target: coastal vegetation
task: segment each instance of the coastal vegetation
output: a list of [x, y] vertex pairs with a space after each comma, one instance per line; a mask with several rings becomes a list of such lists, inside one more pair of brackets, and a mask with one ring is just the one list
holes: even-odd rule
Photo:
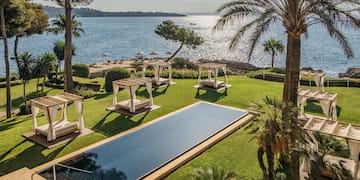
[[[359, 7], [360, 2], [349, 0], [336, 2], [331, 0], [315, 1], [268, 0], [252, 1], [234, 1], [225, 4], [217, 10], [222, 16], [213, 29], [220, 30], [250, 16], [251, 22], [240, 27], [230, 44], [230, 49], [234, 49], [246, 35], [250, 31], [250, 44], [248, 58], [250, 60], [255, 47], [273, 22], [281, 21], [286, 31], [287, 41], [285, 70], [278, 68], [267, 69], [248, 73], [247, 75], [262, 73], [281, 74], [283, 83], [263, 81], [242, 76], [237, 72], [229, 71], [232, 88], [217, 92], [196, 90], [192, 88], [196, 83], [197, 65], [189, 60], [178, 58], [173, 59], [184, 46], [195, 48], [204, 42], [203, 38], [192, 31], [167, 20], [156, 26], [155, 33], [161, 37], [180, 44], [178, 48], [166, 61], [172, 60], [174, 67], [173, 76], [177, 82], [176, 86], [158, 88], [153, 91], [155, 104], [163, 107], [150, 113], [135, 117], [124, 116], [104, 110], [112, 104], [112, 81], [138, 75], [139, 73], [131, 74], [129, 70], [121, 67], [108, 69], [104, 78], [88, 79], [90, 71], [88, 64], [72, 64], [72, 57], [75, 53], [71, 38], [79, 38], [84, 31], [80, 22], [76, 21], [72, 11], [75, 5], [88, 5], [93, 0], [55, 0], [64, 8], [65, 14], [52, 21], [52, 26], [47, 30], [56, 34], [64, 32], [65, 41], [55, 43], [54, 54], [46, 51], [42, 56], [34, 57], [28, 52], [18, 55], [17, 48], [20, 37], [43, 33], [47, 28], [47, 17], [41, 5], [32, 4], [24, 0], [2, 0], [0, 6], [1, 36], [4, 42], [4, 52], [6, 72], [6, 88], [0, 88], [0, 111], [6, 107], [6, 118], [0, 118], [0, 137], [14, 136], [10, 138], [0, 138], [0, 176], [23, 166], [31, 168], [140, 125], [198, 101], [202, 100], [239, 108], [257, 111], [255, 120], [250, 123], [251, 130], [243, 128], [186, 165], [170, 176], [169, 179], [185, 179], [191, 176], [196, 179], [219, 178], [231, 179], [237, 176], [244, 178], [252, 177], [272, 180], [285, 176], [289, 179], [299, 179], [299, 164], [301, 159], [310, 158], [312, 167], [308, 177], [317, 179], [325, 168], [333, 169], [337, 177], [347, 177], [343, 170], [328, 163], [323, 159], [327, 154], [338, 153], [345, 150], [333, 139], [315, 135], [320, 146], [318, 153], [309, 152], [304, 147], [310, 144], [307, 134], [298, 121], [297, 102], [299, 81], [301, 37], [308, 32], [308, 27], [314, 24], [320, 24], [325, 27], [331, 37], [335, 38], [343, 49], [347, 58], [353, 58], [353, 52], [346, 37], [339, 31], [340, 26], [356, 30], [360, 25], [350, 10], [343, 10], [344, 4]], [[63, 91], [78, 94], [85, 98], [84, 114], [86, 126], [96, 131], [86, 137], [81, 137], [52, 149], [47, 149], [22, 139], [21, 134], [31, 131], [31, 118], [27, 100], [40, 96], [57, 94]], [[327, 87], [327, 90], [338, 92], [340, 97], [337, 108], [339, 119], [357, 124], [360, 113], [356, 108], [360, 105], [360, 101], [354, 101], [359, 89], [340, 87]], [[18, 68], [18, 78], [10, 92], [11, 78], [9, 67], [8, 37], [15, 37], [14, 55]], [[273, 38], [263, 43], [264, 50], [271, 54], [273, 67], [275, 54], [284, 50], [282, 43]], [[52, 76], [56, 59], [59, 63], [64, 60], [64, 79], [58, 79], [56, 70], [56, 78], [50, 78], [46, 83], [46, 78]], [[314, 102], [308, 102], [305, 110], [316, 115], [322, 115], [321, 105]], [[143, 65], [144, 59], [131, 63], [129, 69], [133, 70]], [[11, 117], [11, 107], [20, 108], [20, 114]], [[141, 86], [135, 93], [144, 98], [146, 90]], [[118, 99], [124, 99], [127, 91], [120, 91]], [[45, 116], [39, 116], [40, 124], [46, 124]], [[70, 110], [69, 116], [73, 116], [77, 113]], [[154, 72], [150, 70], [146, 72], [150, 77]], [[234, 172], [224, 170], [235, 168]], [[254, 154], [245, 158], [244, 154]], [[250, 172], [243, 173], [244, 168]], [[42, 86], [40, 94], [38, 88]], [[213, 167], [205, 170], [204, 167]]]
[[282, 53], [284, 50], [284, 46], [280, 40], [277, 40], [273, 38], [270, 38], [270, 39], [266, 41], [263, 43], [264, 51], [269, 53], [270, 54], [272, 59], [271, 60], [271, 66], [273, 69], [274, 65], [275, 59], [275, 54], [276, 56], [277, 52]]
[[164, 21], [156, 27], [155, 32], [155, 33], [164, 38], [167, 40], [170, 40], [175, 42], [179, 42], [180, 44], [178, 48], [168, 59], [169, 60], [175, 57], [179, 51], [183, 48], [184, 45], [193, 48], [195, 48], [203, 43], [203, 39], [193, 31], [190, 30], [182, 27], [180, 27], [173, 22], [169, 20], [165, 21]]
[[[94, 130], [94, 134], [78, 138], [68, 144], [59, 146], [52, 149], [47, 149], [28, 141], [24, 140], [20, 134], [31, 131], [31, 115], [23, 116], [15, 116], [9, 119], [3, 118], [2, 121], [0, 136], [6, 137], [11, 135], [12, 139], [6, 138], [0, 139], [0, 143], [4, 145], [0, 149], [0, 172], [3, 174], [17, 169], [23, 166], [34, 167], [43, 163], [64, 155], [101, 140], [157, 118], [200, 100], [214, 102], [224, 105], [245, 109], [249, 108], [250, 102], [260, 102], [265, 96], [281, 98], [281, 93], [282, 83], [265, 81], [249, 78], [242, 76], [229, 76], [229, 82], [234, 86], [228, 89], [226, 95], [222, 92], [212, 92], [200, 91], [198, 95], [195, 88], [191, 87], [197, 83], [197, 79], [175, 79], [176, 84], [167, 88], [162, 88], [155, 90], [154, 95], [154, 103], [163, 107], [144, 116], [139, 116], [134, 118], [130, 118], [104, 110], [112, 104], [112, 93], [100, 92], [92, 98], [86, 99], [84, 112], [85, 126]], [[241, 129], [232, 135], [186, 165], [170, 176], [170, 179], [186, 179], [191, 177], [194, 169], [200, 167], [210, 167], [215, 164], [225, 169], [234, 171], [238, 174], [238, 178], [256, 177], [261, 178], [261, 171], [258, 167], [257, 158], [257, 144], [252, 139], [251, 135], [243, 129]], [[338, 92], [340, 97], [337, 108], [341, 109], [339, 119], [348, 122], [357, 124], [360, 113], [357, 109], [360, 105], [360, 101], [354, 101], [358, 93], [358, 88], [336, 87], [327, 87], [326, 90], [332, 92]], [[22, 104], [22, 85], [12, 87], [13, 102], [14, 106]], [[321, 115], [322, 113], [319, 103], [309, 103], [305, 108], [307, 112], [317, 115]], [[28, 98], [34, 98], [36, 89], [36, 79], [32, 79], [27, 86]], [[91, 82], [98, 82], [104, 85], [105, 78], [90, 79], [73, 77], [75, 81], [90, 83]], [[44, 92], [48, 95], [53, 95], [63, 92], [61, 90], [45, 87]], [[5, 88], [0, 88], [0, 102], [4, 102], [5, 96]], [[120, 100], [127, 97], [126, 91], [120, 91], [118, 96]], [[44, 116], [39, 116], [41, 124], [46, 124]], [[69, 112], [69, 119], [77, 114], [75, 112]], [[144, 90], [140, 88], [137, 94], [141, 96]], [[0, 110], [4, 110], [5, 104], [0, 104]], [[165, 90], [166, 89], [166, 93], [160, 93]], [[97, 107], [95, 111], [93, 107]]]
[[[263, 34], [269, 30], [270, 25], [278, 21], [282, 23], [286, 31], [287, 38], [285, 76], [283, 92], [283, 103], [297, 105], [300, 66], [301, 40], [301, 36], [307, 33], [309, 26], [316, 24], [322, 25], [328, 32], [331, 38], [335, 38], [343, 49], [347, 58], [353, 58], [353, 52], [347, 39], [341, 32], [339, 28], [343, 27], [351, 29], [359, 29], [358, 19], [350, 13], [360, 6], [360, 2], [354, 1], [333, 1], [329, 0], [321, 1], [298, 1], [286, 0], [282, 1], [274, 0], [262, 0], [260, 1], [234, 1], [226, 3], [217, 10], [222, 15], [213, 29], [220, 30], [229, 25], [233, 25], [237, 22], [249, 17], [251, 18], [250, 22], [241, 26], [231, 41], [229, 48], [232, 49], [238, 45], [241, 39], [245, 37], [245, 34], [250, 33], [250, 44], [248, 58], [250, 60], [255, 47], [258, 43]], [[286, 152], [282, 154], [280, 162], [283, 167], [291, 166], [291, 179], [299, 179], [300, 154], [291, 150], [301, 145], [299, 137], [295, 130], [297, 126], [295, 122], [294, 126], [289, 126], [290, 135], [286, 139], [287, 148]], [[292, 114], [293, 118], [287, 118], [286, 111], [283, 111], [283, 123], [292, 123], [292, 119], [296, 119], [297, 113]], [[345, 12], [343, 7], [349, 7]]]
[[[138, 11], [118, 12], [112, 12], [102, 11], [94, 9], [89, 8], [85, 8], [81, 7], [83, 8], [74, 8], [73, 10], [73, 14], [79, 17], [183, 17], [187, 15], [177, 13], [163, 12], [144, 12]], [[55, 17], [59, 15], [57, 14], [64, 14], [64, 9], [55, 7], [45, 6], [44, 5], [44, 9], [46, 13], [47, 13], [49, 17]]]

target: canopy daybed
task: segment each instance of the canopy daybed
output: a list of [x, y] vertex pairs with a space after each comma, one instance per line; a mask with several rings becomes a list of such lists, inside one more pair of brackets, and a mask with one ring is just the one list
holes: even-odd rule
[[311, 80], [314, 79], [316, 85], [318, 90], [322, 92], [324, 92], [324, 79], [325, 73], [321, 71], [313, 70], [301, 70], [300, 73], [299, 78], [300, 80], [302, 76], [308, 76], [310, 77], [309, 81], [309, 85], [311, 85]]
[[[126, 79], [116, 80], [112, 82], [113, 84], [113, 106], [117, 109], [122, 109], [130, 112], [133, 113], [140, 109], [145, 108], [149, 108], [153, 105], [152, 88], [152, 83], [150, 79], [146, 78], [128, 78]], [[136, 99], [136, 90], [138, 86], [146, 86], [147, 91], [149, 95], [149, 99], [141, 100]], [[117, 100], [117, 95], [119, 88], [123, 88], [127, 90], [130, 99], [119, 102]]]
[[[359, 168], [360, 146], [360, 126], [358, 126], [346, 123], [335, 121], [326, 120], [321, 118], [311, 117], [303, 127], [306, 130], [310, 132], [320, 132], [320, 133], [338, 137], [346, 139], [350, 151], [350, 155], [349, 159], [341, 158], [334, 156], [327, 155], [326, 159], [332, 163], [338, 163], [341, 159], [344, 165], [351, 173], [354, 179], [358, 179]], [[305, 158], [304, 165], [304, 171], [309, 173], [310, 167], [310, 163], [309, 159]], [[311, 148], [314, 152], [318, 150], [318, 144], [313, 138], [313, 143]]]
[[336, 110], [337, 98], [338, 94], [336, 93], [320, 92], [322, 91], [317, 90], [301, 89], [301, 87], [298, 91], [298, 104], [301, 108], [300, 109], [300, 116], [302, 117], [306, 117], [304, 111], [304, 106], [308, 99], [311, 100], [319, 101], [324, 114], [328, 117], [326, 119], [337, 120], [337, 108]]
[[[205, 63], [203, 64], [199, 64], [199, 70], [198, 83], [197, 88], [202, 89], [211, 89], [218, 90], [232, 86], [228, 84], [227, 79], [226, 68], [226, 64], [210, 63]], [[224, 74], [224, 81], [222, 81], [218, 80], [219, 70], [220, 68], [223, 72]], [[207, 79], [202, 79], [202, 73], [203, 71], [207, 71], [208, 72]]]
[[[145, 78], [146, 76], [146, 71], [148, 67], [153, 67], [154, 69], [154, 77], [152, 78], [152, 82], [155, 86], [168, 85], [173, 84], [172, 79], [172, 67], [171, 63], [167, 62], [148, 62], [144, 63], [142, 71], [142, 77]], [[167, 68], [169, 72], [168, 78], [162, 77], [162, 73], [165, 68]]]
[[[42, 97], [31, 100], [31, 106], [33, 122], [33, 132], [43, 135], [47, 137], [47, 141], [54, 141], [58, 137], [62, 136], [79, 131], [80, 133], [84, 129], [83, 108], [83, 97], [68, 93], [64, 93], [59, 95]], [[70, 102], [74, 102], [75, 108], [79, 115], [79, 116], [76, 122], [69, 122], [67, 118], [66, 110], [68, 105]], [[40, 109], [44, 110], [45, 117], [48, 122], [48, 124], [38, 127], [37, 125], [37, 121], [36, 117]], [[61, 110], [61, 119], [58, 121], [56, 121], [56, 115], [59, 107]]]

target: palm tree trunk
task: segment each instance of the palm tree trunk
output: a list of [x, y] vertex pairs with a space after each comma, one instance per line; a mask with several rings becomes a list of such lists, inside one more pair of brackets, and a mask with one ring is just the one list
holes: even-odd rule
[[44, 76], [43, 79], [42, 83], [41, 94], [44, 95], [44, 88], [45, 84], [46, 76]]
[[72, 42], [72, 20], [71, 11], [72, 9], [70, 0], [65, 0], [65, 13], [66, 17], [65, 32], [65, 40], [64, 59], [64, 90], [65, 92], [74, 93], [74, 88], [72, 76], [72, 65], [71, 61], [72, 55], [72, 50], [71, 46]]
[[9, 59], [8, 50], [9, 52], [8, 45], [6, 32], [5, 25], [5, 21], [4, 8], [4, 4], [1, 4], [0, 7], [0, 13], [1, 27], [1, 31], [3, 40], [4, 48], [4, 55], [6, 71], [6, 117], [9, 118], [11, 117], [11, 100], [10, 83], [10, 70]]
[[17, 67], [19, 67], [19, 62], [18, 53], [17, 49], [18, 50], [19, 37], [17, 36], [15, 36], [14, 45], [14, 54], [15, 60], [17, 64]]
[[271, 145], [265, 145], [267, 146], [266, 149], [266, 154], [268, 166], [268, 178], [269, 180], [273, 180], [274, 178], [274, 154], [271, 149]]
[[[298, 87], [299, 81], [300, 63], [301, 43], [301, 39], [300, 35], [296, 35], [289, 33], [288, 36], [287, 48], [286, 63], [286, 73], [283, 92], [283, 103], [291, 103], [296, 106], [297, 104]], [[291, 163], [291, 169], [292, 179], [297, 180], [299, 179], [299, 155], [296, 153], [291, 153], [290, 159]], [[296, 136], [293, 131], [290, 135], [290, 142], [297, 142]], [[291, 123], [290, 118], [286, 116], [286, 112], [283, 112], [283, 121], [289, 121], [286, 123]], [[292, 148], [290, 143], [290, 150]]]
[[39, 91], [39, 83], [40, 77], [37, 77], [36, 91], [37, 94]]
[[267, 177], [267, 172], [263, 159], [264, 151], [262, 147], [260, 146], [258, 149], [257, 154], [258, 162], [261, 169], [263, 173], [263, 176], [264, 178]]
[[23, 100], [26, 108], [27, 104], [26, 91], [26, 82], [27, 81], [23, 80]]
[[283, 99], [284, 103], [291, 103], [294, 105], [298, 104], [297, 103], [298, 87], [299, 80], [300, 64], [300, 57], [301, 49], [300, 51], [301, 42], [300, 35], [294, 35], [288, 34], [287, 50], [286, 59], [286, 72], [284, 85], [283, 92]]
[[272, 63], [271, 67], [273, 68], [274, 67], [274, 63], [275, 53], [276, 52], [272, 51]]
[[181, 50], [184, 44], [184, 42], [182, 42], [178, 49], [174, 52], [174, 54], [169, 57], [166, 61], [168, 61], [175, 57], [177, 53]]

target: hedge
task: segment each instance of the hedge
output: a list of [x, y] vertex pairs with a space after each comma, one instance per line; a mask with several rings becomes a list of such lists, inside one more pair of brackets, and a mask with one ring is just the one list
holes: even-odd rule
[[[360, 80], [347, 78], [325, 78], [324, 85], [324, 86], [341, 87], [360, 87]], [[248, 77], [265, 80], [270, 81], [280, 82], [284, 82], [285, 76], [284, 74], [266, 73], [261, 74], [252, 72]], [[305, 77], [300, 80], [300, 84], [303, 85], [307, 85], [314, 86], [316, 85], [314, 80], [311, 80]]]
[[90, 69], [88, 65], [86, 64], [75, 64], [72, 66], [73, 74], [74, 76], [88, 78], [90, 73]]
[[[196, 70], [190, 70], [182, 69], [184, 70], [176, 69], [172, 69], [172, 78], [177, 79], [197, 79], [198, 77], [198, 71]], [[147, 70], [145, 73], [146, 77], [154, 77], [154, 71], [152, 70]], [[162, 77], [168, 77], [168, 70], [164, 70], [162, 73]], [[203, 72], [202, 74], [202, 78], [207, 78], [207, 72]], [[135, 76], [140, 77], [142, 76], [142, 72], [137, 72], [135, 75]], [[223, 76], [225, 74], [221, 71], [219, 71], [219, 76]], [[234, 74], [230, 71], [227, 71], [228, 76], [229, 75]]]
[[118, 67], [115, 67], [115, 68], [108, 69], [110, 70], [106, 73], [105, 82], [105, 88], [106, 92], [111, 92], [113, 91], [112, 82], [113, 81], [115, 80], [127, 78], [131, 76], [131, 74], [127, 69]]
[[[22, 84], [22, 80], [14, 80], [16, 81], [11, 81], [10, 84], [10, 86], [14, 86], [21, 85]], [[0, 82], [0, 88], [5, 88], [6, 86], [6, 82]]]

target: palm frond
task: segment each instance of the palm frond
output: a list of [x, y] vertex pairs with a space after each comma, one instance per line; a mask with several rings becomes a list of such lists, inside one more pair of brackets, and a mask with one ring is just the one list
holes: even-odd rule
[[335, 23], [326, 15], [319, 11], [320, 12], [313, 12], [316, 14], [320, 17], [320, 24], [324, 26], [327, 30], [330, 36], [331, 37], [335, 38], [337, 41], [341, 46], [346, 56], [350, 59], [354, 57], [353, 51], [352, 50], [346, 37], [335, 27]]

